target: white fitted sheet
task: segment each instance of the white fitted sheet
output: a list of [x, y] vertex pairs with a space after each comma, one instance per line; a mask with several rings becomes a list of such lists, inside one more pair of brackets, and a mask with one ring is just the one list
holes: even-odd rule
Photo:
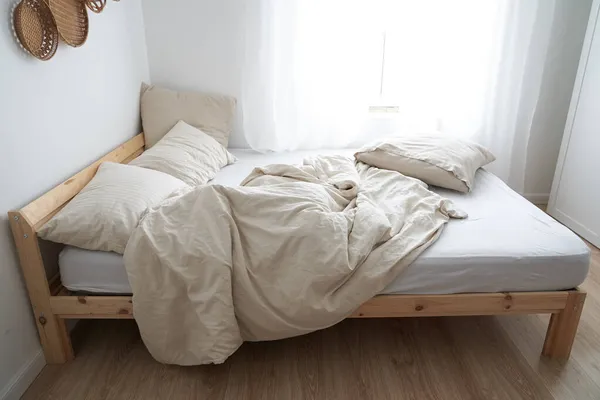
[[[494, 175], [480, 168], [477, 174], [473, 193], [466, 194], [435, 188], [433, 190], [450, 199], [469, 214], [468, 220], [450, 220], [438, 241], [428, 249], [384, 290], [384, 294], [443, 294], [473, 292], [538, 291], [569, 289], [582, 283], [588, 273], [590, 252], [585, 243], [569, 230], [513, 191]], [[96, 293], [131, 293], [122, 258], [120, 254], [85, 250], [66, 246], [59, 258], [62, 283], [69, 290]], [[323, 154], [353, 154], [352, 150], [261, 154], [248, 150], [231, 150], [238, 158], [238, 162], [222, 169], [212, 183], [227, 185], [238, 185], [255, 166], [277, 163], [299, 163], [306, 155]]]

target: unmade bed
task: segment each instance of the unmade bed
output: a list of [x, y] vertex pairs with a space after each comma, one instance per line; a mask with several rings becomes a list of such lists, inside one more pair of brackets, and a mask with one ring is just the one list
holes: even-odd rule
[[[434, 191], [451, 200], [470, 215], [468, 219], [451, 221], [438, 241], [428, 249], [384, 290], [381, 294], [446, 294], [475, 292], [542, 291], [571, 289], [582, 283], [587, 274], [589, 266], [589, 250], [582, 240], [535, 206], [517, 194], [493, 174], [481, 169], [477, 174], [475, 190], [469, 194], [462, 194], [455, 191], [433, 188]], [[131, 294], [122, 256], [115, 253], [92, 251], [67, 246], [60, 254], [59, 263], [62, 282], [67, 289], [77, 292]], [[232, 150], [239, 161], [221, 170], [211, 183], [236, 186], [257, 166], [278, 163], [300, 163], [303, 158], [318, 152], [303, 152], [262, 154], [247, 150]], [[335, 151], [319, 151], [318, 154], [329, 154]], [[351, 156], [352, 151], [340, 151]]]
[[[350, 314], [347, 318], [382, 318], [484, 315], [552, 314], [543, 343], [542, 355], [561, 360], [569, 358], [587, 293], [577, 287], [585, 278], [589, 262], [589, 250], [578, 237], [511, 190], [491, 173], [481, 170], [477, 173], [475, 190], [468, 195], [434, 189], [468, 213], [469, 219], [450, 221], [440, 239], [379, 294], [367, 300]], [[145, 149], [144, 134], [139, 134], [22, 208], [8, 213], [9, 219], [46, 361], [50, 363], [63, 363], [75, 357], [65, 319], [133, 319], [133, 302], [121, 256], [109, 253], [87, 252], [40, 240], [38, 231], [93, 179], [103, 162], [128, 163], [143, 154]], [[310, 153], [259, 154], [249, 151], [233, 151], [240, 161], [221, 170], [212, 183], [235, 186], [256, 166], [274, 163], [297, 163]]]

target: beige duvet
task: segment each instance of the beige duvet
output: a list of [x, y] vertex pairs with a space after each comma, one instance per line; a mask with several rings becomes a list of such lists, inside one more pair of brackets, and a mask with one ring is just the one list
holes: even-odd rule
[[128, 242], [124, 257], [133, 295], [134, 314], [146, 346], [156, 359], [165, 363], [187, 365], [224, 362], [244, 341], [273, 340], [303, 334], [333, 325], [345, 318], [363, 303], [380, 292], [422, 252], [436, 240], [449, 217], [465, 217], [449, 201], [429, 191], [423, 183], [395, 172], [373, 168], [343, 156], [307, 158], [302, 166], [274, 165], [255, 169], [239, 188], [209, 184], [168, 200], [144, 217]]

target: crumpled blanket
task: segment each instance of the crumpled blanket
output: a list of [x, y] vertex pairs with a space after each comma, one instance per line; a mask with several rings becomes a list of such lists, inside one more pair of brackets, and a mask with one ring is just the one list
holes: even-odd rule
[[342, 156], [318, 156], [306, 159], [302, 166], [272, 165], [255, 169], [238, 187], [206, 185], [169, 199], [145, 215], [131, 237], [125, 250], [124, 259], [133, 294], [133, 311], [144, 342], [154, 358], [164, 363], [184, 365], [222, 363], [245, 341], [274, 340], [303, 334], [336, 324], [386, 287], [423, 251], [437, 239], [449, 218], [466, 216], [449, 201], [428, 190], [424, 183], [396, 172], [371, 167]]

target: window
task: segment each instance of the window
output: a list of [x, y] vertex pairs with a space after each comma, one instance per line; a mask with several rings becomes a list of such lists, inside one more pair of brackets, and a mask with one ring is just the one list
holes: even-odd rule
[[373, 31], [378, 33], [373, 46], [380, 49], [377, 58], [378, 66], [369, 111], [380, 113], [397, 113], [420, 121], [429, 127], [439, 128], [460, 107], [462, 112], [467, 109], [474, 113], [480, 113], [481, 99], [486, 95], [485, 91], [489, 86], [489, 65], [494, 62], [494, 35], [496, 31], [497, 2], [471, 0], [453, 1], [393, 1], [380, 0], [373, 2], [374, 12], [371, 22]]

